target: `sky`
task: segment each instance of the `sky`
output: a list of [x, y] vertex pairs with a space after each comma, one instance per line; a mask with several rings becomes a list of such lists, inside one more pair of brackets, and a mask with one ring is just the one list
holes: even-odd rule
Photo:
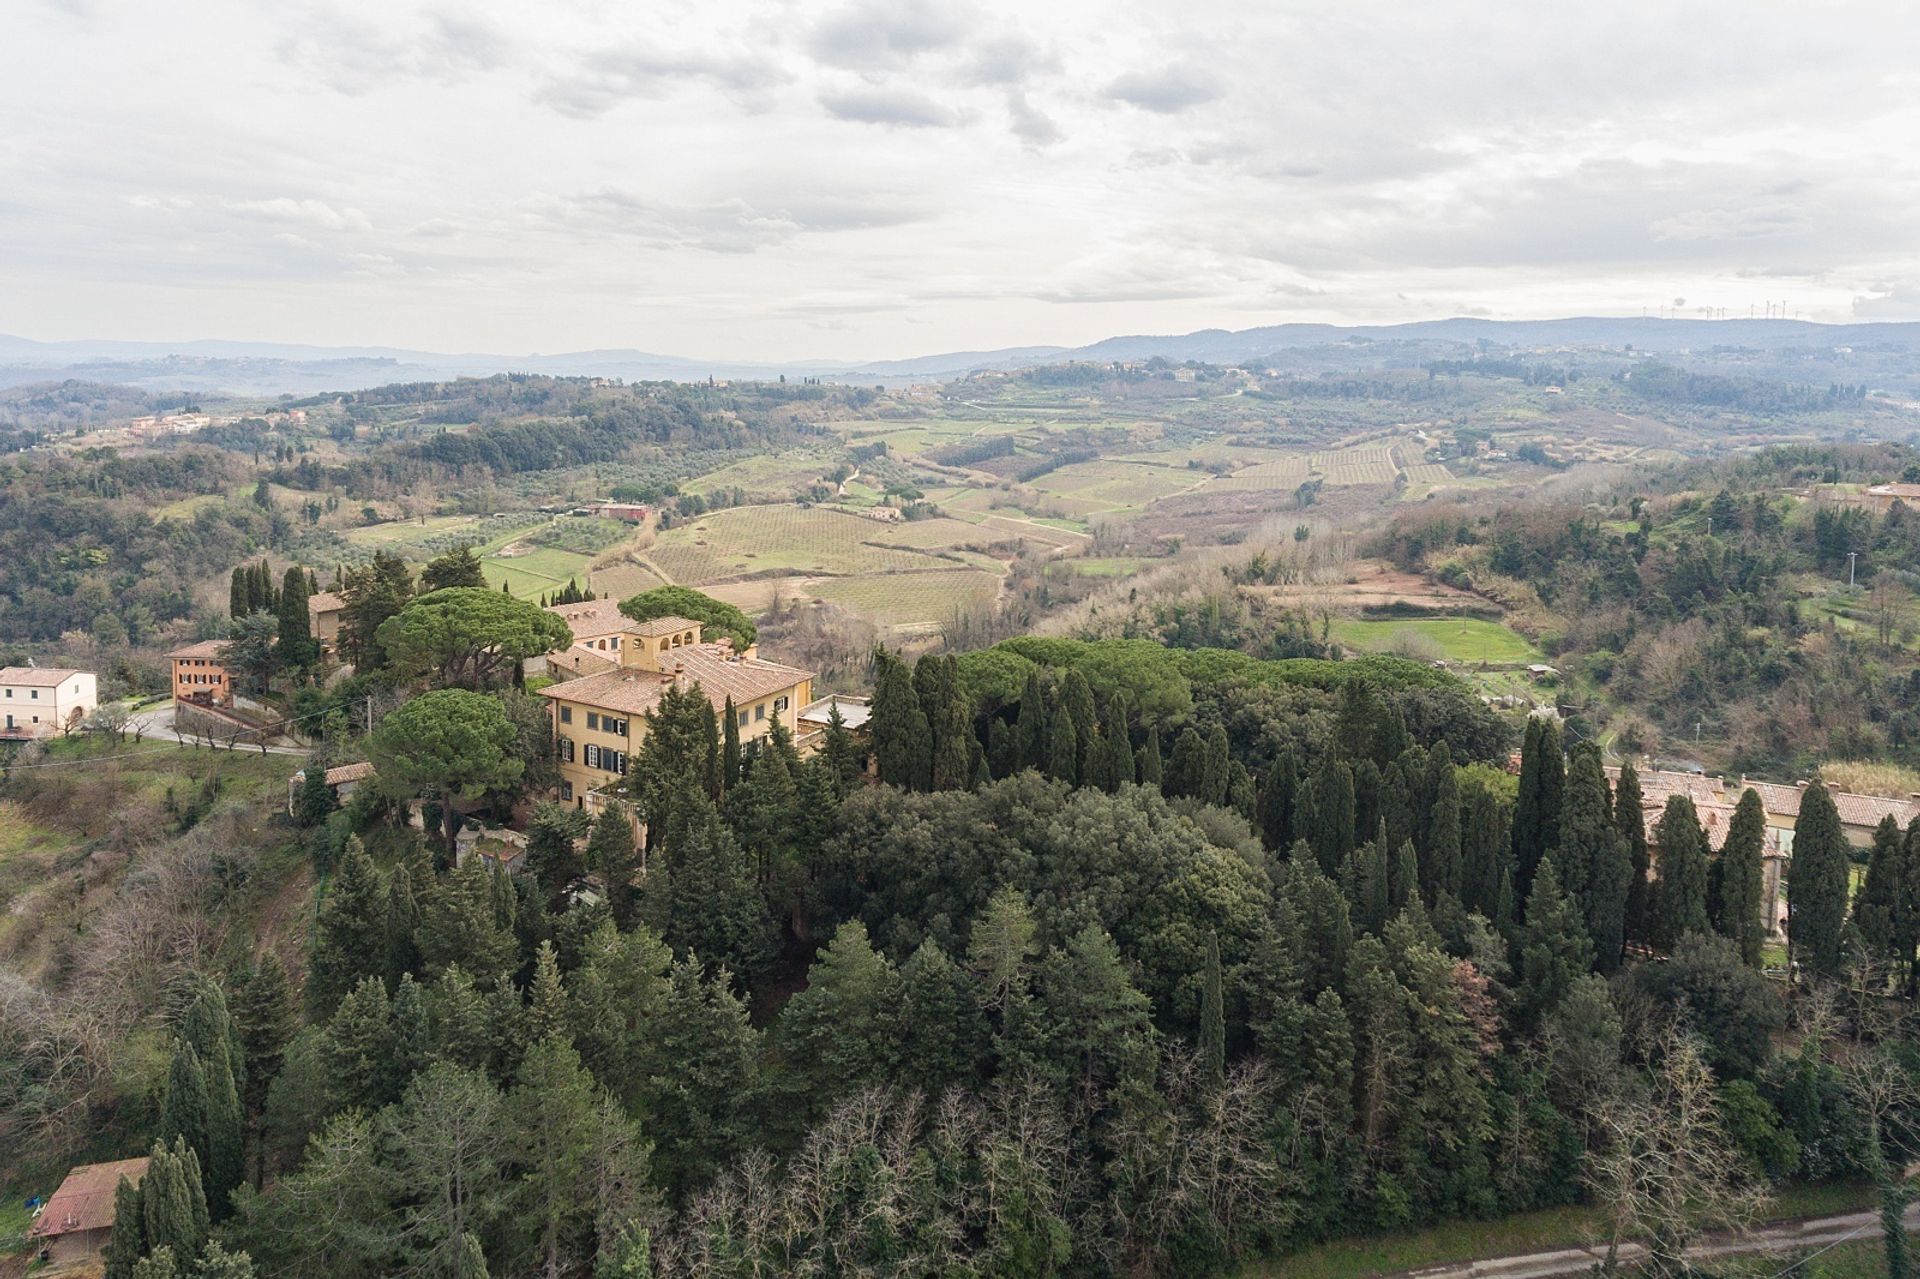
[[238, 339], [521, 354], [612, 348], [731, 360], [864, 359], [1302, 321], [1377, 323], [1448, 317], [1762, 313], [1767, 304], [1823, 321], [1920, 318], [1920, 13], [1906, 0], [1523, 4], [1464, 0], [1074, 3], [546, 0], [491, 3], [0, 0], [0, 331], [37, 339]]

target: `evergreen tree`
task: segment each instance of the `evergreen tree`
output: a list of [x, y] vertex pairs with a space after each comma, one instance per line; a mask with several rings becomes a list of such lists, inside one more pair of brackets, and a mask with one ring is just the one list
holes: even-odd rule
[[1512, 827], [1516, 890], [1524, 897], [1529, 894], [1533, 873], [1540, 859], [1559, 845], [1564, 771], [1558, 727], [1543, 716], [1529, 716], [1522, 748], [1522, 763]]
[[1086, 758], [1097, 722], [1097, 715], [1094, 694], [1083, 672], [1077, 667], [1069, 667], [1060, 687], [1060, 712], [1072, 721], [1075, 741], [1078, 749], [1073, 778], [1085, 776]]
[[[723, 736], [722, 741], [721, 786], [724, 793], [729, 793], [740, 783], [742, 767], [738, 717], [731, 695], [727, 695], [721, 715]], [[834, 714], [838, 713], [837, 703], [833, 709]]]
[[1642, 944], [1650, 943], [1653, 933], [1651, 858], [1646, 832], [1642, 793], [1637, 772], [1628, 761], [1622, 765], [1615, 788], [1614, 803], [1614, 820], [1627, 852], [1628, 888], [1625, 912], [1624, 933], [1627, 941]]
[[1625, 927], [1632, 872], [1627, 847], [1620, 837], [1612, 809], [1612, 799], [1599, 746], [1586, 741], [1573, 747], [1566, 782], [1557, 869], [1562, 859], [1579, 869], [1579, 883], [1563, 879], [1563, 887], [1576, 900], [1587, 923], [1597, 966], [1603, 973], [1616, 970], [1624, 953]]
[[930, 787], [935, 790], [967, 789], [972, 777], [972, 756], [976, 743], [971, 705], [960, 687], [957, 659], [951, 655], [936, 658], [930, 655], [921, 659], [922, 666], [932, 662], [934, 669], [927, 687], [932, 706], [924, 706], [932, 736]]
[[1796, 823], [1790, 869], [1788, 935], [1794, 961], [1820, 977], [1838, 977], [1843, 969], [1844, 931], [1848, 901], [1850, 851], [1835, 804], [1825, 785], [1816, 779], [1803, 791]]
[[310, 1015], [323, 1021], [363, 976], [384, 972], [386, 957], [386, 924], [387, 890], [381, 876], [356, 836], [350, 838], [337, 868], [331, 877], [314, 925], [312, 951], [305, 991]]
[[177, 1136], [171, 1144], [155, 1141], [140, 1190], [142, 1231], [149, 1254], [167, 1247], [174, 1256], [189, 1259], [198, 1257], [209, 1232], [209, 1218], [196, 1154]]
[[613, 802], [606, 805], [593, 824], [586, 850], [586, 866], [601, 877], [606, 889], [608, 902], [615, 921], [625, 927], [632, 919], [634, 911], [634, 879], [642, 865], [635, 839], [631, 816], [623, 804]]
[[1345, 763], [1329, 755], [1314, 777], [1312, 788], [1312, 821], [1308, 831], [1308, 838], [1320, 867], [1330, 875], [1335, 872], [1355, 845], [1356, 839], [1352, 770]]
[[229, 617], [236, 620], [253, 611], [250, 570], [245, 566], [237, 566], [232, 570], [230, 584]]
[[136, 1264], [147, 1249], [142, 1212], [141, 1194], [123, 1173], [118, 1179], [115, 1189], [113, 1226], [105, 1253], [103, 1279], [131, 1279]]
[[1551, 857], [1540, 862], [1528, 901], [1520, 945], [1519, 1003], [1530, 1026], [1539, 1028], [1578, 978], [1590, 971], [1593, 953], [1589, 931], [1578, 905], [1562, 889]]
[[212, 1105], [205, 1068], [191, 1044], [183, 1038], [175, 1040], [162, 1102], [159, 1129], [161, 1141], [182, 1141], [199, 1156], [204, 1153], [210, 1158], [212, 1145]]
[[1047, 768], [1048, 775], [1064, 782], [1069, 786], [1075, 786], [1079, 783], [1078, 763], [1080, 752], [1078, 735], [1073, 717], [1063, 712], [1053, 717], [1051, 742]]
[[872, 948], [865, 926], [856, 921], [843, 924], [809, 969], [807, 987], [790, 998], [771, 1029], [775, 1072], [770, 1082], [780, 1089], [784, 1100], [779, 1118], [801, 1130], [851, 1091], [889, 1079], [897, 1060], [896, 1015], [900, 979], [891, 965]]
[[1200, 1012], [1199, 1045], [1202, 1068], [1212, 1087], [1219, 1088], [1224, 1082], [1226, 1057], [1224, 1000], [1220, 953], [1217, 933], [1209, 930], [1205, 952]]
[[296, 824], [303, 828], [314, 828], [324, 823], [335, 807], [334, 794], [325, 779], [326, 769], [322, 761], [316, 756], [310, 758], [303, 770], [300, 788], [296, 795], [294, 817]]
[[837, 701], [830, 706], [827, 726], [823, 733], [820, 758], [826, 769], [835, 800], [842, 800], [860, 785], [864, 772], [864, 762], [854, 741], [846, 726]]
[[1422, 863], [1422, 881], [1428, 901], [1436, 901], [1442, 892], [1461, 899], [1466, 891], [1463, 868], [1462, 800], [1450, 750], [1444, 740], [1435, 745], [1429, 755], [1428, 778], [1429, 803]]
[[419, 589], [421, 594], [454, 587], [479, 588], [486, 586], [482, 564], [471, 543], [462, 543], [453, 549], [429, 561], [421, 571]]
[[290, 567], [286, 571], [279, 595], [277, 615], [277, 655], [284, 665], [295, 669], [309, 666], [319, 658], [319, 646], [312, 633], [309, 609], [308, 581], [306, 573], [298, 567]]
[[649, 888], [648, 916], [674, 953], [692, 953], [710, 966], [725, 966], [751, 984], [763, 976], [774, 960], [779, 939], [747, 855], [710, 805], [690, 823], [684, 836], [665, 849], [663, 884]]
[[527, 826], [526, 869], [547, 893], [550, 911], [561, 904], [568, 887], [585, 872], [585, 860], [578, 842], [590, 833], [591, 820], [583, 810], [558, 803], [548, 802], [535, 806]]
[[496, 875], [481, 858], [473, 858], [436, 882], [432, 890], [419, 905], [420, 920], [416, 935], [424, 972], [433, 977], [457, 963], [483, 986], [500, 985], [519, 963], [519, 943], [513, 931], [509, 901], [496, 899]]
[[1039, 668], [1035, 667], [1027, 673], [1019, 702], [1015, 728], [1017, 746], [1018, 768], [1045, 770], [1050, 760], [1052, 735]]
[[1149, 728], [1146, 739], [1139, 751], [1136, 771], [1140, 784], [1164, 790], [1164, 767], [1158, 725]]
[[[206, 1102], [205, 1154], [205, 1191], [214, 1217], [224, 1217], [229, 1195], [243, 1180], [245, 1121], [240, 1093], [245, 1067], [243, 1049], [223, 992], [213, 982], [204, 982], [182, 1021], [181, 1039], [197, 1059], [203, 1070]], [[189, 1142], [199, 1152], [203, 1142], [189, 1134]]]
[[[1764, 808], [1757, 792], [1746, 788], [1737, 806], [1720, 852], [1717, 930], [1735, 943], [1748, 966], [1760, 968], [1767, 929], [1763, 914], [1763, 861], [1766, 829]], [[1895, 882], [1888, 898], [1897, 903], [1899, 863], [1904, 860], [1903, 839], [1896, 826], [1892, 832]]]
[[1202, 790], [1199, 797], [1208, 803], [1218, 806], [1225, 805], [1228, 801], [1232, 776], [1229, 744], [1224, 728], [1215, 724], [1207, 738]]
[[1498, 921], [1496, 905], [1499, 900], [1503, 876], [1510, 877], [1511, 843], [1505, 808], [1495, 794], [1484, 785], [1473, 785], [1463, 797], [1462, 844], [1463, 904]]
[[1654, 893], [1654, 943], [1669, 952], [1688, 932], [1708, 932], [1707, 888], [1708, 864], [1706, 840], [1691, 799], [1684, 795], [1671, 795], [1654, 831], [1659, 853], [1659, 874]]
[[1299, 782], [1295, 757], [1291, 745], [1282, 748], [1265, 774], [1259, 800], [1258, 827], [1266, 847], [1276, 853], [1289, 849], [1295, 837], [1293, 826], [1295, 796]]
[[900, 1049], [899, 1078], [909, 1079], [936, 1099], [947, 1087], [974, 1085], [981, 1071], [981, 1046], [988, 1042], [989, 1032], [981, 1007], [981, 990], [971, 975], [950, 959], [930, 938], [900, 968], [900, 996], [897, 1033]]
[[912, 790], [927, 790], [930, 783], [932, 759], [932, 731], [904, 662], [880, 648], [875, 655], [878, 672], [869, 725], [870, 738], [881, 782]]

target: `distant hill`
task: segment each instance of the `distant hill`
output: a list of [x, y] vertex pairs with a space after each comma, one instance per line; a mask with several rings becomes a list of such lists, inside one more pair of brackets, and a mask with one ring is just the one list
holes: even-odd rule
[[46, 342], [0, 334], [0, 387], [76, 378], [163, 390], [269, 395], [360, 389], [386, 383], [515, 372], [675, 381], [815, 376], [843, 382], [901, 383], [950, 380], [983, 370], [1009, 370], [1068, 360], [1165, 360], [1238, 363], [1282, 352], [1388, 343], [1441, 355], [1476, 346], [1606, 348], [1668, 353], [1734, 348], [1761, 351], [1849, 347], [1920, 352], [1920, 322], [1829, 325], [1793, 320], [1719, 320], [1588, 317], [1515, 321], [1457, 318], [1389, 325], [1284, 324], [1237, 331], [1210, 329], [1183, 334], [1114, 336], [1082, 347], [1033, 346], [933, 354], [905, 359], [845, 363], [823, 360], [769, 363], [738, 359], [707, 360], [622, 349], [519, 355], [429, 352], [377, 346], [341, 347], [218, 340], [147, 342], [97, 340]]

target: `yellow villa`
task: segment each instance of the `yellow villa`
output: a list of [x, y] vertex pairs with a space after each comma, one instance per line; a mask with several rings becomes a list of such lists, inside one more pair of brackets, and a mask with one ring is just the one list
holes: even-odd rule
[[702, 624], [685, 618], [667, 617], [637, 623], [628, 621], [619, 633], [597, 633], [576, 641], [575, 648], [549, 656], [549, 669], [564, 681], [539, 690], [549, 701], [561, 777], [561, 800], [595, 812], [602, 804], [602, 790], [626, 776], [631, 755], [639, 750], [646, 732], [645, 717], [669, 687], [687, 688], [698, 684], [718, 713], [731, 698], [743, 746], [766, 736], [776, 720], [798, 735], [802, 731], [801, 712], [811, 701], [813, 673], [759, 658], [754, 648], [734, 653], [730, 640], [704, 641]]

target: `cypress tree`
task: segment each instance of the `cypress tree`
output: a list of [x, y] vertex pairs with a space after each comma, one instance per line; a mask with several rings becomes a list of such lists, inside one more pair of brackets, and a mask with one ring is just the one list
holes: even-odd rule
[[1655, 829], [1659, 874], [1654, 893], [1654, 943], [1669, 952], [1687, 933], [1708, 931], [1706, 842], [1692, 800], [1684, 795], [1671, 795]]
[[1015, 731], [1019, 769], [1045, 770], [1050, 760], [1052, 736], [1038, 667], [1028, 672], [1019, 702]]
[[[721, 718], [723, 739], [721, 763], [721, 787], [723, 794], [730, 793], [741, 781], [741, 743], [739, 734], [738, 715], [730, 693], [725, 699]], [[838, 714], [837, 702], [833, 708], [833, 714]]]
[[[1761, 965], [1767, 923], [1762, 917], [1763, 876], [1762, 871], [1766, 828], [1764, 807], [1756, 791], [1746, 788], [1735, 810], [1719, 859], [1719, 916], [1714, 923], [1717, 931], [1734, 941], [1747, 965], [1757, 968]], [[1896, 860], [1903, 860], [1904, 848], [1897, 826], [1892, 832]], [[1896, 884], [1891, 897], [1899, 897]]]
[[1048, 775], [1073, 786], [1078, 784], [1079, 743], [1075, 723], [1071, 716], [1061, 712], [1053, 717], [1052, 734], [1047, 769]]
[[1848, 900], [1850, 851], [1836, 807], [1826, 787], [1816, 779], [1803, 792], [1795, 830], [1790, 877], [1788, 933], [1793, 959], [1821, 977], [1838, 977], [1843, 970], [1844, 930]]
[[1350, 851], [1344, 864], [1342, 880], [1351, 909], [1352, 922], [1358, 932], [1379, 935], [1393, 914], [1392, 877], [1387, 855], [1376, 842], [1370, 841], [1359, 845]]
[[1558, 727], [1542, 716], [1530, 716], [1526, 726], [1512, 833], [1516, 890], [1524, 897], [1528, 896], [1535, 867], [1540, 859], [1559, 844], [1564, 771]]
[[1411, 904], [1419, 904], [1421, 900], [1419, 887], [1417, 854], [1411, 840], [1403, 840], [1394, 853], [1388, 865], [1389, 878], [1390, 910], [1394, 916]]
[[1511, 844], [1505, 809], [1497, 795], [1485, 785], [1473, 785], [1464, 799], [1462, 827], [1462, 901], [1469, 907], [1494, 919], [1502, 875], [1511, 863]]
[[1315, 777], [1312, 788], [1313, 820], [1308, 837], [1318, 862], [1326, 873], [1334, 875], [1356, 843], [1352, 771], [1347, 764], [1329, 755]]
[[1627, 941], [1640, 944], [1650, 943], [1652, 936], [1652, 902], [1651, 857], [1647, 838], [1641, 786], [1634, 766], [1629, 762], [1622, 765], [1615, 788], [1613, 809], [1615, 826], [1625, 847], [1628, 869], [1628, 885], [1625, 909], [1624, 934]]
[[149, 1165], [140, 1189], [141, 1215], [146, 1246], [150, 1252], [169, 1247], [175, 1256], [190, 1259], [198, 1256], [210, 1228], [197, 1157], [182, 1139], [175, 1138], [171, 1145], [156, 1141], [149, 1156]]
[[1085, 676], [1078, 667], [1069, 667], [1061, 685], [1060, 711], [1072, 720], [1079, 753], [1076, 762], [1075, 777], [1084, 775], [1087, 755], [1097, 720], [1097, 714], [1093, 692]]
[[1915, 955], [1920, 946], [1920, 816], [1916, 816], [1910, 823], [1905, 833], [1899, 917], [1904, 924], [1896, 938], [1898, 961], [1907, 976], [1908, 998], [1913, 998], [1920, 983], [1920, 956]]
[[1205, 802], [1218, 806], [1225, 805], [1229, 796], [1232, 777], [1229, 745], [1224, 728], [1216, 724], [1207, 736], [1203, 778], [1203, 792], [1201, 797]]
[[116, 1183], [113, 1227], [105, 1255], [103, 1279], [131, 1279], [135, 1264], [147, 1250], [140, 1193], [123, 1174]]
[[1149, 727], [1146, 741], [1140, 749], [1137, 772], [1141, 785], [1149, 785], [1164, 791], [1164, 767], [1158, 726]]
[[875, 658], [880, 666], [870, 721], [871, 741], [881, 781], [906, 789], [926, 790], [930, 781], [932, 754], [931, 729], [905, 664], [881, 649]]
[[1206, 942], [1200, 1012], [1199, 1044], [1202, 1069], [1210, 1083], [1217, 1088], [1224, 1082], [1226, 1049], [1223, 980], [1217, 932], [1210, 930]]
[[183, 1037], [175, 1040], [162, 1102], [159, 1130], [162, 1141], [182, 1140], [198, 1155], [211, 1155], [211, 1105], [206, 1070], [192, 1044]]
[[631, 923], [633, 912], [633, 880], [641, 864], [629, 813], [624, 805], [614, 802], [608, 804], [595, 822], [588, 841], [586, 855], [588, 867], [601, 876], [606, 886], [609, 908], [616, 922], [624, 927]]
[[295, 800], [294, 817], [296, 824], [304, 828], [312, 828], [324, 822], [334, 809], [334, 796], [325, 779], [326, 769], [319, 757], [311, 757], [303, 770], [302, 783]]
[[215, 1217], [224, 1216], [228, 1197], [244, 1178], [244, 1119], [240, 1089], [244, 1074], [244, 1052], [223, 994], [217, 985], [207, 981], [183, 1018], [182, 1035], [203, 1069], [206, 1105], [205, 1190]]
[[982, 1008], [982, 992], [972, 975], [955, 963], [934, 941], [928, 938], [900, 968], [899, 1042], [901, 1078], [911, 1079], [930, 1096], [936, 1097], [953, 1085], [970, 1086], [978, 1080], [983, 1046], [991, 1035]]
[[1422, 861], [1422, 879], [1428, 901], [1437, 901], [1442, 892], [1459, 900], [1464, 895], [1462, 805], [1458, 782], [1447, 744], [1443, 741], [1436, 745], [1429, 758], [1430, 807], [1427, 814], [1425, 855]]
[[1297, 766], [1292, 748], [1289, 744], [1282, 748], [1265, 774], [1259, 798], [1258, 827], [1266, 847], [1276, 853], [1290, 848], [1294, 838], [1293, 821], [1295, 796], [1298, 784]]
[[308, 606], [308, 581], [306, 573], [297, 567], [290, 567], [285, 574], [279, 595], [277, 612], [278, 624], [277, 638], [278, 654], [282, 662], [291, 667], [304, 667], [312, 664], [319, 656], [318, 645], [313, 637]]
[[1576, 900], [1586, 921], [1598, 968], [1605, 973], [1617, 968], [1624, 950], [1624, 932], [1631, 872], [1627, 850], [1619, 834], [1612, 809], [1612, 797], [1598, 745], [1586, 741], [1573, 747], [1566, 781], [1556, 870], [1562, 873], [1563, 888]]
[[251, 610], [249, 589], [251, 580], [245, 566], [236, 566], [231, 572], [229, 610], [230, 617], [236, 620], [244, 616]]
[[935, 704], [929, 716], [933, 739], [929, 786], [936, 790], [965, 789], [971, 781], [975, 741], [972, 707], [960, 686], [957, 659], [949, 655], [936, 660], [936, 677], [933, 684]]

